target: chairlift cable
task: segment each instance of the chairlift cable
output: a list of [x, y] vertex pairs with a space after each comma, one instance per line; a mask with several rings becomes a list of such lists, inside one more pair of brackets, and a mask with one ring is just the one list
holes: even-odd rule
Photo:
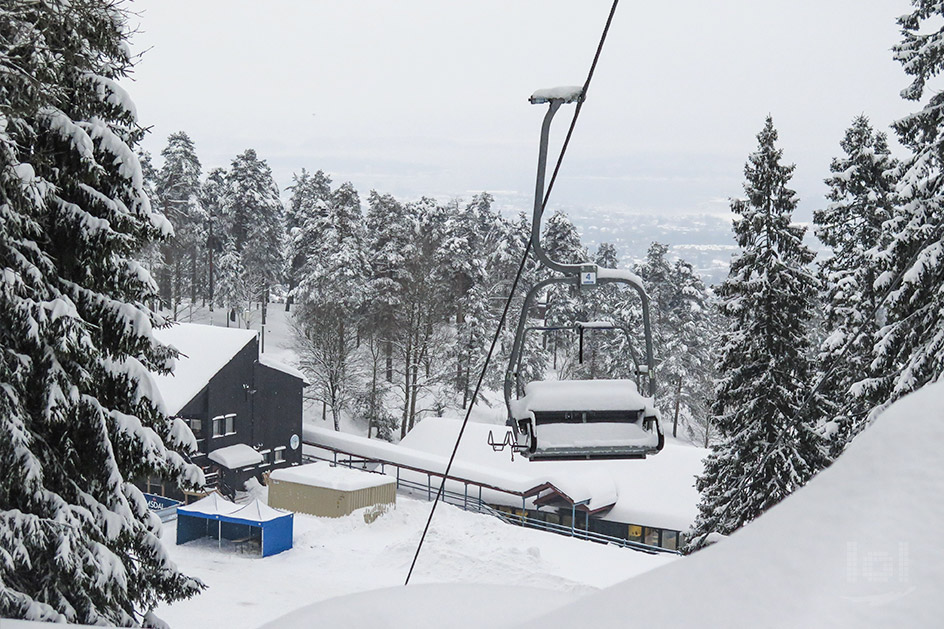
[[[423, 545], [437, 506], [441, 498], [463, 435], [479, 392], [490, 361], [502, 330], [518, 284], [532, 246], [530, 237], [523, 254], [488, 352], [486, 356], [466, 413], [439, 487], [404, 584], [408, 585]], [[575, 112], [563, 144], [556, 164], [542, 202], [542, 214], [546, 207], [583, 104], [618, 4], [620, 0], [614, 0], [609, 13], [580, 97], [576, 105]]]

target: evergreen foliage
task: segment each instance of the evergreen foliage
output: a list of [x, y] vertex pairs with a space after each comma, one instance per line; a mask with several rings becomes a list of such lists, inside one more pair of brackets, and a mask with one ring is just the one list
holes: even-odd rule
[[157, 176], [155, 195], [158, 207], [170, 222], [174, 230], [174, 238], [168, 239], [164, 246], [164, 259], [169, 262], [159, 277], [162, 297], [171, 304], [174, 312], [186, 292], [194, 303], [198, 294], [203, 292], [204, 286], [198, 273], [206, 241], [207, 215], [202, 205], [200, 180], [201, 166], [192, 141], [186, 133], [182, 131], [170, 135], [165, 149], [161, 152], [164, 162]]
[[830, 166], [831, 176], [827, 178], [829, 206], [813, 213], [817, 237], [830, 248], [831, 254], [822, 264], [824, 316], [826, 338], [820, 350], [820, 359], [825, 378], [821, 390], [827, 403], [825, 413], [831, 427], [830, 452], [832, 457], [837, 456], [865, 424], [861, 406], [871, 410], [880, 400], [861, 399], [863, 390], [854, 383], [879, 376], [872, 368], [873, 348], [880, 326], [880, 295], [874, 286], [879, 274], [876, 257], [887, 240], [882, 226], [894, 214], [896, 160], [891, 157], [885, 133], [874, 132], [866, 116], [857, 116], [840, 143], [844, 156], [833, 159]]
[[930, 382], [936, 381], [944, 371], [944, 286], [944, 208], [942, 204], [944, 188], [944, 92], [929, 89], [928, 83], [939, 76], [944, 66], [944, 31], [937, 27], [944, 14], [944, 6], [940, 1], [913, 0], [914, 11], [899, 18], [903, 40], [894, 48], [895, 57], [913, 80], [901, 93], [903, 98], [919, 102], [929, 90], [930, 96], [922, 109], [892, 124], [900, 141], [912, 153], [897, 170], [899, 206], [885, 226], [888, 242], [877, 257], [883, 273], [878, 277], [875, 288], [883, 293], [890, 291], [885, 307], [886, 323], [878, 330], [873, 367], [875, 375], [858, 384], [867, 400], [880, 401], [868, 417], [873, 418], [890, 403]]
[[130, 100], [118, 82], [131, 68], [126, 19], [119, 2], [96, 0], [75, 1], [4, 2], [0, 43], [0, 135], [0, 257], [4, 269], [0, 289], [0, 453], [0, 617], [91, 624], [135, 625], [157, 621], [149, 613], [159, 602], [191, 597], [202, 584], [179, 573], [160, 543], [161, 525], [131, 480], [155, 474], [186, 484], [200, 483], [202, 475], [176, 452], [194, 447], [193, 434], [179, 420], [169, 421], [153, 398], [146, 369], [167, 372], [174, 353], [154, 340], [151, 328], [163, 322], [144, 305], [157, 294], [149, 273], [131, 257], [171, 231], [168, 222], [151, 208], [135, 147], [143, 134]]
[[759, 145], [745, 166], [745, 199], [732, 201], [732, 211], [737, 215], [734, 230], [740, 253], [732, 262], [728, 277], [721, 287], [722, 309], [731, 325], [722, 338], [720, 373], [714, 404], [715, 421], [723, 441], [713, 448], [697, 486], [702, 495], [698, 517], [689, 536], [689, 549], [698, 549], [712, 531], [727, 535], [762, 513], [808, 481], [825, 463], [824, 443], [815, 429], [816, 400], [802, 408], [812, 371], [808, 355], [807, 327], [815, 304], [817, 281], [808, 268], [815, 255], [801, 242], [806, 229], [790, 223], [798, 199], [788, 185], [795, 166], [781, 164], [782, 150], [776, 147], [777, 133], [769, 116], [758, 137]]
[[[230, 252], [240, 257], [239, 264], [220, 268], [220, 282], [231, 285], [242, 284], [240, 292], [259, 291], [249, 299], [267, 303], [269, 290], [283, 279], [284, 271], [284, 210], [280, 197], [280, 192], [272, 177], [271, 170], [264, 160], [260, 160], [253, 149], [248, 149], [234, 159], [227, 174], [222, 206], [227, 238], [231, 246]], [[224, 268], [243, 269], [243, 274], [223, 278]], [[222, 297], [232, 297], [236, 292], [222, 293]], [[228, 302], [223, 305], [235, 308], [236, 303]]]
[[671, 435], [677, 437], [680, 422], [689, 438], [702, 440], [706, 437], [708, 417], [708, 403], [716, 370], [713, 363], [714, 349], [713, 342], [718, 336], [716, 321], [709, 313], [710, 296], [707, 289], [689, 264], [681, 260], [671, 264], [667, 258], [669, 246], [654, 241], [648, 250], [646, 260], [635, 269], [645, 283], [650, 299], [650, 314], [659, 388], [656, 400], [664, 420], [671, 423]]

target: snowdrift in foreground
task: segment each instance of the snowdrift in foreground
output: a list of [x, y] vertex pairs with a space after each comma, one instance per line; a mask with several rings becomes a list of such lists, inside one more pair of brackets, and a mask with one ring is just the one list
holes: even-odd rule
[[[923, 388], [892, 406], [852, 444], [840, 459], [801, 490], [728, 539], [689, 557], [589, 596], [553, 613], [554, 626], [617, 626], [628, 622], [640, 626], [781, 627], [935, 627], [944, 619], [944, 550], [939, 531], [944, 518], [944, 468], [941, 448], [944, 441], [944, 382]], [[527, 622], [526, 627], [546, 627], [550, 617]]]
[[490, 585], [423, 584], [411, 586], [406, 589], [399, 587], [376, 590], [339, 597], [314, 606], [303, 608], [264, 625], [262, 629], [308, 629], [315, 626], [332, 627], [401, 627], [413, 629], [441, 629], [445, 626], [455, 629], [487, 627], [497, 629], [516, 626], [524, 619], [529, 619], [574, 601], [578, 594], [537, 588]]

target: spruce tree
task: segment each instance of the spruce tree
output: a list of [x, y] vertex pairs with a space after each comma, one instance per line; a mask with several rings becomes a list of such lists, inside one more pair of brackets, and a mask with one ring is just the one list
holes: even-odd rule
[[864, 425], [863, 405], [867, 411], [875, 405], [875, 400], [861, 399], [863, 390], [854, 383], [879, 375], [872, 369], [873, 347], [880, 325], [880, 295], [874, 286], [880, 272], [875, 260], [884, 242], [883, 224], [894, 214], [896, 160], [891, 157], [885, 133], [874, 132], [866, 116], [857, 116], [840, 143], [844, 156], [833, 159], [830, 168], [832, 174], [827, 180], [829, 206], [813, 213], [816, 235], [829, 248], [831, 255], [822, 262], [824, 317], [826, 338], [820, 350], [820, 359], [825, 378], [821, 390], [826, 401], [826, 417], [830, 423], [830, 455], [836, 457]]
[[700, 547], [711, 532], [728, 534], [752, 520], [804, 484], [824, 463], [824, 444], [814, 428], [815, 402], [800, 410], [808, 391], [811, 369], [808, 353], [807, 328], [815, 303], [817, 280], [808, 268], [815, 255], [802, 243], [805, 228], [790, 224], [798, 200], [794, 191], [787, 187], [795, 166], [781, 164], [782, 150], [776, 147], [777, 133], [769, 116], [758, 137], [759, 145], [745, 166], [745, 199], [733, 201], [734, 233], [741, 252], [733, 260], [728, 277], [721, 287], [722, 307], [731, 327], [723, 334], [719, 380], [713, 409], [722, 440], [706, 459], [705, 472], [695, 483], [702, 495], [697, 519], [690, 534], [690, 550]]
[[265, 303], [268, 299], [268, 292], [271, 287], [281, 282], [284, 276], [284, 210], [280, 197], [280, 192], [272, 176], [271, 170], [264, 160], [260, 160], [253, 149], [248, 149], [234, 159], [227, 174], [223, 205], [227, 224], [227, 236], [232, 242], [234, 250], [242, 257], [241, 263], [252, 283], [260, 288], [260, 294], [254, 298]]
[[179, 573], [160, 542], [161, 526], [132, 480], [151, 474], [194, 485], [203, 479], [198, 468], [185, 463], [178, 451], [195, 445], [188, 427], [164, 414], [146, 370], [168, 372], [174, 353], [154, 339], [151, 329], [162, 321], [144, 305], [156, 295], [150, 274], [131, 258], [152, 240], [170, 235], [169, 223], [151, 208], [135, 148], [143, 135], [130, 99], [117, 82], [129, 72], [132, 60], [126, 40], [129, 29], [121, 2], [103, 0], [4, 3], [0, 58], [0, 214], [0, 259], [3, 270], [0, 306], [0, 499], [0, 617], [88, 624], [132, 626], [154, 621], [149, 612], [161, 601], [170, 602], [196, 594], [202, 584]]
[[[904, 395], [940, 378], [944, 369], [944, 266], [941, 262], [944, 232], [944, 93], [934, 89], [921, 110], [893, 123], [899, 140], [911, 153], [898, 170], [899, 207], [886, 225], [887, 244], [878, 257], [883, 271], [876, 284], [876, 290], [890, 293], [885, 305], [886, 324], [879, 329], [874, 366], [877, 374], [859, 384], [868, 399], [880, 401], [869, 416], [874, 417], [887, 405]], [[894, 49], [895, 57], [914, 80], [901, 93], [903, 98], [918, 102], [924, 97], [928, 82], [939, 76], [944, 68], [944, 32], [937, 26], [944, 14], [944, 4], [927, 0], [913, 0], [914, 11], [899, 18], [903, 39]]]
[[321, 230], [298, 275], [300, 283], [293, 293], [298, 303], [296, 318], [301, 345], [302, 365], [309, 373], [315, 386], [317, 399], [331, 408], [335, 430], [340, 430], [340, 419], [353, 394], [353, 355], [358, 343], [358, 329], [368, 300], [367, 289], [371, 268], [365, 246], [364, 224], [358, 196], [351, 183], [345, 183], [332, 194], [324, 216], [314, 215], [314, 220], [297, 227], [298, 236], [310, 230]]
[[206, 240], [206, 212], [202, 204], [200, 179], [201, 175], [201, 166], [192, 141], [185, 132], [181, 131], [169, 135], [167, 147], [161, 152], [164, 162], [158, 174], [155, 193], [161, 210], [174, 228], [174, 236], [164, 244], [165, 271], [162, 275], [162, 291], [170, 301], [175, 315], [177, 305], [187, 295], [193, 305], [203, 288], [201, 279], [198, 275], [203, 247]]
[[286, 268], [288, 296], [286, 306], [287, 310], [295, 299], [291, 292], [299, 285], [302, 267], [312, 254], [326, 225], [324, 224], [327, 211], [327, 203], [331, 196], [331, 178], [321, 171], [311, 174], [303, 168], [300, 174], [293, 174], [293, 184], [289, 187], [291, 194], [290, 201], [285, 213], [288, 239], [287, 270]]

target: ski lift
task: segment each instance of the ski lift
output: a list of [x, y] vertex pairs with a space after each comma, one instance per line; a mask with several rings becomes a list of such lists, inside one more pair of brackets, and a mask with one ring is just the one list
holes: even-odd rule
[[[640, 277], [627, 270], [601, 268], [591, 263], [569, 264], [552, 261], [542, 247], [540, 240], [549, 132], [552, 119], [562, 104], [580, 102], [584, 96], [581, 87], [561, 87], [535, 92], [530, 99], [531, 104], [549, 104], [542, 124], [531, 236], [531, 243], [539, 263], [558, 274], [535, 284], [526, 295], [520, 315], [504, 384], [504, 396], [511, 430], [500, 443], [489, 437], [489, 443], [496, 451], [508, 446], [532, 460], [644, 458], [661, 450], [664, 443], [658, 412], [654, 405], [655, 379], [648, 297]], [[583, 334], [588, 330], [621, 329], [629, 337], [629, 330], [605, 321], [575, 322], [570, 326], [527, 326], [528, 313], [537, 295], [552, 285], [576, 285], [580, 291], [611, 283], [628, 285], [641, 299], [645, 356], [633, 356], [636, 381], [627, 379], [587, 380], [551, 380], [522, 382], [521, 367], [525, 335], [530, 331], [547, 331], [553, 329], [571, 329], [580, 334], [582, 359]], [[647, 390], [640, 391], [644, 379]]]

